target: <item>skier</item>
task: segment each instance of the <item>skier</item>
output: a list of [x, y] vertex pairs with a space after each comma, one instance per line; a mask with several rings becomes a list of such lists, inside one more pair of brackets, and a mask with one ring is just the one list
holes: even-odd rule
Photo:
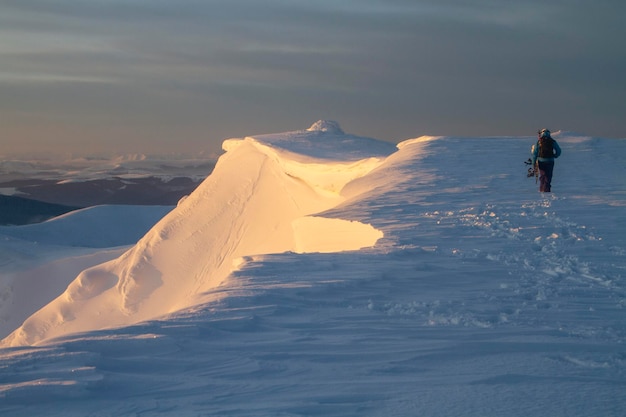
[[561, 149], [556, 141], [552, 138], [548, 129], [541, 129], [538, 133], [538, 140], [536, 144], [532, 146], [531, 150], [532, 160], [532, 165], [539, 173], [540, 186], [539, 191], [542, 192], [551, 192], [551, 182], [553, 174], [554, 160], [561, 155]]

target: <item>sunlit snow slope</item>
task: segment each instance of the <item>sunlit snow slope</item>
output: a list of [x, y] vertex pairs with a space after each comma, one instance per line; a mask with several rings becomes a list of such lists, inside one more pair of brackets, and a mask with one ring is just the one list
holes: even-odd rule
[[[552, 193], [540, 193], [533, 177], [527, 179], [525, 161], [536, 137], [422, 137], [403, 141], [391, 149], [384, 143], [344, 135], [336, 125], [321, 122], [309, 130], [229, 141], [216, 175], [168, 216], [122, 259], [89, 270], [80, 278], [103, 287], [87, 288], [77, 281], [51, 310], [40, 312], [30, 323], [43, 326], [54, 313], [80, 318], [104, 307], [122, 309], [123, 285], [132, 282], [146, 290], [135, 307], [138, 314], [155, 296], [172, 303], [156, 313], [196, 299], [209, 301], [131, 325], [74, 333], [51, 339], [49, 333], [34, 346], [0, 347], [0, 415], [13, 417], [162, 416], [300, 417], [461, 416], [467, 417], [626, 416], [626, 315], [626, 139], [593, 138], [566, 132], [553, 132], [564, 152], [556, 164]], [[77, 252], [23, 244], [0, 236], [0, 280], [19, 271], [13, 283], [25, 281], [21, 289], [0, 283], [0, 306], [4, 308], [7, 295], [17, 304], [46, 292], [46, 303], [59, 296], [76, 275], [96, 262], [75, 269]], [[280, 253], [245, 257], [218, 287], [192, 296], [196, 284], [200, 291], [212, 285], [200, 267], [214, 267], [222, 255], [225, 272], [250, 248], [270, 250], [268, 242], [314, 251], [328, 235], [338, 244], [368, 242], [340, 238], [344, 223], [332, 219], [357, 221], [384, 232], [372, 247], [332, 253]], [[280, 217], [305, 212], [309, 197], [319, 206], [338, 204], [319, 213], [302, 215], [291, 222], [293, 240], [278, 238], [290, 230]], [[45, 289], [52, 273], [71, 267], [73, 272], [63, 286]], [[139, 279], [156, 277], [153, 290]], [[164, 287], [189, 294], [165, 294]], [[32, 258], [45, 269], [32, 270]], [[100, 279], [97, 274], [109, 273], [110, 282]], [[61, 262], [52, 269], [50, 258]], [[113, 230], [123, 222], [109, 222]], [[58, 334], [72, 329], [50, 329]]]
[[397, 149], [392, 144], [345, 134], [335, 122], [319, 121], [307, 130], [277, 134], [226, 140], [222, 146], [226, 152], [219, 160], [213, 172], [197, 189], [151, 229], [139, 242], [119, 258], [85, 270], [70, 284], [66, 291], [35, 314], [1, 343], [6, 346], [31, 345], [64, 334], [125, 325], [161, 316], [209, 300], [205, 294], [221, 284], [246, 256], [284, 252], [329, 252], [358, 249], [374, 245], [384, 234], [367, 224], [351, 221], [318, 217], [314, 215], [343, 203], [347, 199], [341, 192], [347, 184], [371, 171]]
[[157, 222], [168, 212], [172, 210], [172, 206], [105, 205], [107, 206], [95, 206], [71, 212], [42, 223], [19, 226], [0, 226], [0, 340], [18, 327], [31, 315], [62, 293], [65, 289], [82, 270], [118, 257], [130, 246], [136, 243]]

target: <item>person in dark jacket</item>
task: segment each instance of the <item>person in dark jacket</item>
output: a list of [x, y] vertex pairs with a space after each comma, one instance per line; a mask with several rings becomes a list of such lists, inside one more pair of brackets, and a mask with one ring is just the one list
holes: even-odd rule
[[540, 192], [551, 192], [551, 184], [555, 160], [557, 158], [561, 155], [561, 149], [557, 142], [552, 138], [548, 129], [541, 129], [538, 133], [538, 139], [536, 144], [532, 146], [531, 150], [532, 160], [532, 165], [534, 169], [539, 171], [540, 188], [539, 189]]

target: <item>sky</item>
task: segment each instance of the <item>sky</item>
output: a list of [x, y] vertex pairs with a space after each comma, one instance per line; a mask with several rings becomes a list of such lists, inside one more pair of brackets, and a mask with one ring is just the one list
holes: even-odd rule
[[521, 0], [509, 3], [498, 0], [319, 0], [315, 2], [300, 0], [2, 0], [0, 8], [0, 155], [18, 152], [70, 152], [80, 154], [105, 151], [128, 152], [219, 152], [223, 139], [306, 128], [319, 119], [338, 120], [346, 132], [395, 142], [423, 135], [533, 135], [538, 128], [560, 129], [599, 137], [626, 137], [626, 120], [623, 116], [626, 93], [626, 28], [622, 23], [626, 8], [624, 0]]

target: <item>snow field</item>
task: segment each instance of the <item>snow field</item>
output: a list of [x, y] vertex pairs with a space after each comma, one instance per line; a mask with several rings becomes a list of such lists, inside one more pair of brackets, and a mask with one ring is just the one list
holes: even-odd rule
[[[539, 195], [532, 179], [525, 178], [525, 161], [533, 138], [422, 138], [401, 143], [396, 151], [366, 175], [349, 181], [341, 190], [342, 201], [315, 216], [367, 224], [384, 234], [373, 247], [337, 253], [269, 253], [234, 256], [237, 266], [221, 284], [204, 290], [205, 301], [161, 317], [115, 328], [68, 333], [37, 347], [24, 346], [0, 349], [0, 412], [8, 415], [131, 416], [143, 414], [189, 416], [391, 416], [621, 416], [625, 413], [626, 339], [624, 272], [626, 268], [624, 164], [607, 164], [604, 170], [593, 169], [589, 154], [615, 161], [623, 160], [626, 142], [585, 138], [562, 132], [557, 138], [564, 152], [557, 164], [552, 195]], [[278, 135], [283, 150], [307, 149], [300, 131], [291, 145], [290, 134]], [[170, 239], [189, 217], [182, 216], [168, 228], [158, 228], [157, 240]], [[485, 159], [485, 149], [498, 149], [498, 156]]]

